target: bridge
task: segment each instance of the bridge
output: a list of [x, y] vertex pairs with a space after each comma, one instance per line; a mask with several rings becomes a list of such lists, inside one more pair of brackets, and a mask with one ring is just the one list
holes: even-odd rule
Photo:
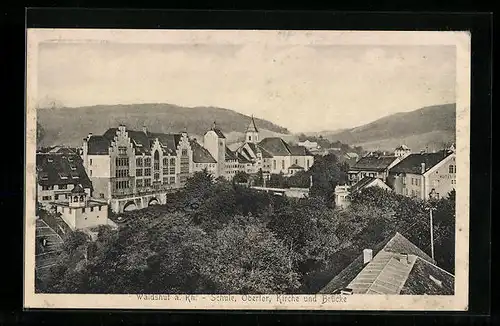
[[162, 204], [166, 204], [167, 202], [168, 195], [176, 192], [178, 189], [166, 189], [162, 190], [138, 193], [133, 193], [125, 195], [115, 196], [110, 199], [110, 204], [111, 210], [115, 213], [121, 213], [125, 211], [131, 211], [148, 207], [154, 205]]
[[251, 188], [256, 190], [265, 192], [270, 193], [274, 195], [290, 197], [297, 198], [304, 198], [308, 196], [309, 194], [309, 188], [280, 188], [264, 187], [260, 187], [252, 186]]

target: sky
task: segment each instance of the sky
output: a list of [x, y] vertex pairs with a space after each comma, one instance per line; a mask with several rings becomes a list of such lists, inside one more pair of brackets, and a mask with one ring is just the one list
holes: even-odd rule
[[221, 43], [195, 43], [161, 44], [115, 43], [49, 42], [40, 44], [38, 48], [37, 95], [39, 105], [44, 106], [53, 101], [63, 106], [72, 107], [108, 104], [167, 103], [188, 107], [213, 106], [231, 109], [241, 113], [269, 120], [294, 132], [324, 131], [358, 126], [397, 112], [411, 111], [426, 106], [455, 102], [456, 64], [455, 46], [446, 45], [361, 45], [261, 43], [255, 42], [237, 44]]

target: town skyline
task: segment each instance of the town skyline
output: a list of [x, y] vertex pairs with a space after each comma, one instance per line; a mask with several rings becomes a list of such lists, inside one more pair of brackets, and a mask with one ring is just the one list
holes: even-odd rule
[[43, 106], [53, 102], [65, 107], [153, 103], [165, 103], [188, 107], [219, 107], [268, 120], [285, 127], [293, 133], [343, 129], [359, 126], [398, 112], [408, 112], [427, 106], [455, 103], [455, 47], [446, 45], [284, 45], [277, 43], [222, 44], [216, 43], [167, 44], [48, 42], [39, 46], [37, 104]]

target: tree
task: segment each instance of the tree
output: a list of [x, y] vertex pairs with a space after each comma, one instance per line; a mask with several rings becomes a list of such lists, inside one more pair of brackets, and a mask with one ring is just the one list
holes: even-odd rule
[[329, 154], [325, 156], [316, 156], [313, 164], [310, 170], [312, 175], [312, 180], [313, 184], [310, 190], [310, 196], [322, 197], [325, 201], [331, 203], [328, 205], [333, 205], [334, 191], [336, 186], [340, 183], [346, 182], [346, 173], [341, 170], [337, 158], [334, 154]]
[[233, 178], [233, 182], [238, 183], [247, 183], [249, 180], [249, 176], [246, 172], [242, 171], [238, 171], [234, 176]]
[[269, 187], [283, 188], [287, 188], [289, 187], [287, 178], [281, 173], [279, 174], [272, 174], [270, 175], [270, 179], [268, 180], [267, 185]]
[[289, 177], [288, 178], [288, 184], [290, 187], [303, 188], [309, 188], [310, 186], [310, 180], [311, 174], [307, 171], [300, 171]]
[[253, 184], [256, 186], [262, 186], [264, 185], [264, 181], [263, 172], [261, 168], [260, 168], [257, 173], [253, 181]]
[[292, 293], [300, 286], [298, 273], [294, 269], [294, 251], [280, 240], [261, 223], [249, 217], [236, 217], [233, 223], [227, 225], [215, 233], [212, 238], [213, 246], [205, 258], [202, 270], [202, 274], [212, 285], [211, 291], [218, 293], [252, 294], [279, 293]]

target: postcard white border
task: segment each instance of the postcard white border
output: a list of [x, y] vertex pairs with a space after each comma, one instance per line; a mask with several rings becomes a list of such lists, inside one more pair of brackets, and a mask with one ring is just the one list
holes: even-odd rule
[[[26, 117], [25, 178], [25, 231], [24, 308], [69, 308], [108, 309], [112, 308], [129, 309], [224, 309], [263, 310], [333, 310], [450, 311], [461, 311], [468, 310], [469, 236], [469, 184], [470, 94], [470, 32], [414, 31], [294, 31], [208, 30], [133, 30], [79, 29], [27, 29]], [[315, 44], [344, 45], [348, 44], [379, 45], [455, 45], [457, 69], [456, 98], [457, 108], [456, 131], [457, 167], [456, 242], [455, 296], [385, 296], [359, 295], [336, 299], [342, 302], [330, 302], [322, 305], [323, 295], [305, 295], [295, 296], [299, 302], [290, 302], [280, 303], [276, 295], [269, 295], [272, 302], [244, 301], [244, 296], [238, 295], [232, 296], [236, 301], [212, 301], [213, 296], [205, 295], [158, 296], [149, 300], [139, 299], [137, 295], [87, 294], [36, 294], [34, 289], [35, 255], [35, 206], [36, 117], [38, 45], [43, 42], [108, 42], [145, 44], [158, 43], [233, 43], [243, 44], [272, 42], [276, 44]], [[307, 302], [314, 297], [317, 302]]]

